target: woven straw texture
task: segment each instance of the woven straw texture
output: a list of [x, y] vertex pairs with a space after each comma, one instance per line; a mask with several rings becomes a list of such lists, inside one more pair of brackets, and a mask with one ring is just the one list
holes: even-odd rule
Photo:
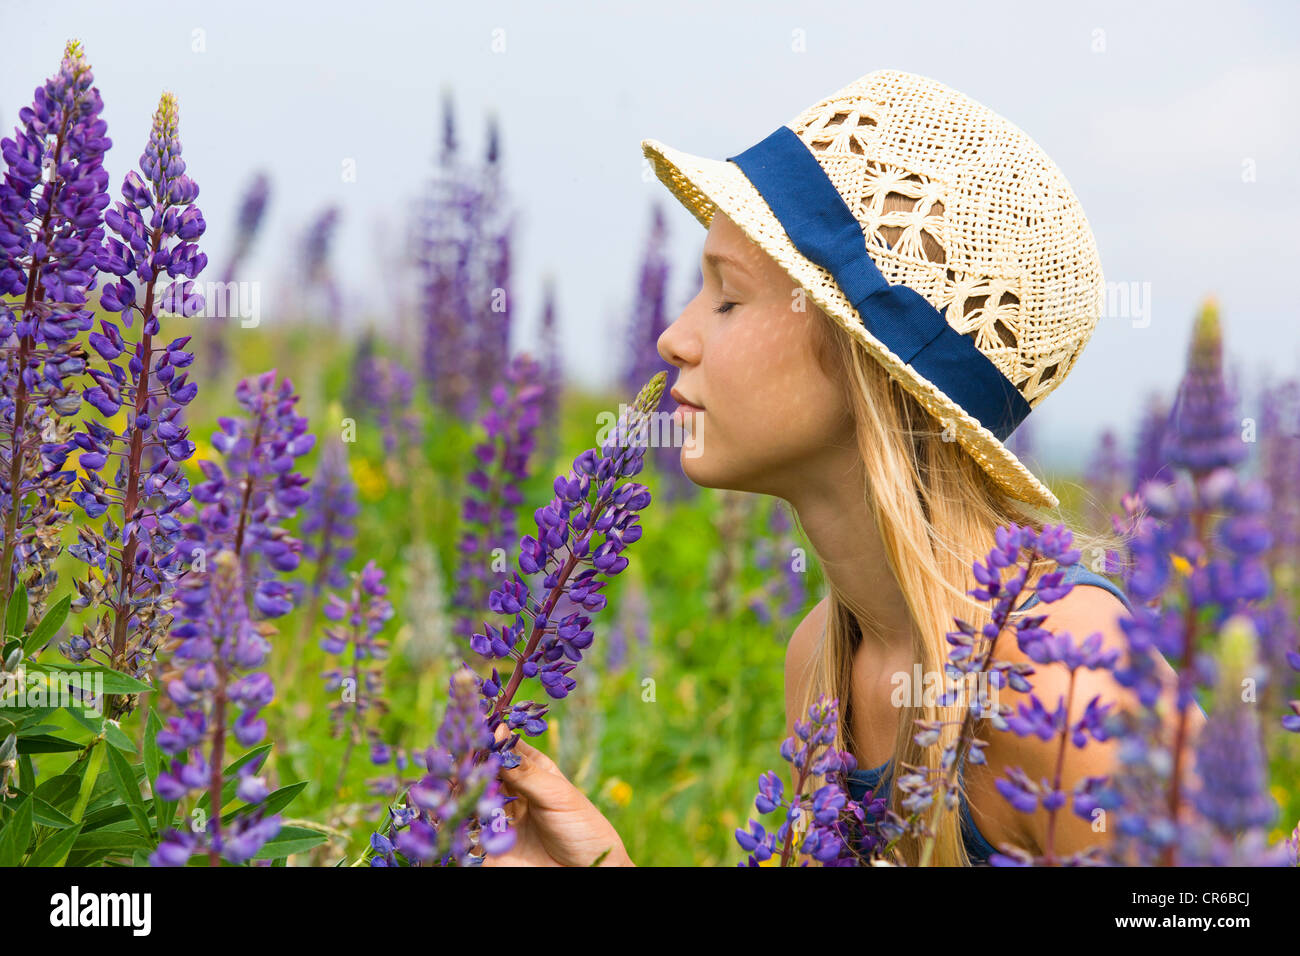
[[[997, 113], [936, 81], [898, 70], [873, 71], [805, 110], [787, 124], [809, 148], [858, 221], [870, 254], [887, 282], [908, 285], [937, 308], [956, 331], [969, 336], [1034, 408], [1067, 377], [1091, 336], [1101, 312], [1105, 286], [1096, 245], [1084, 212], [1063, 174], [1028, 135]], [[869, 333], [829, 272], [799, 254], [763, 198], [734, 163], [694, 156], [648, 138], [641, 143], [659, 178], [706, 228], [719, 208], [779, 264], [819, 307], [860, 340], [898, 382], [914, 396], [1012, 496], [1054, 509], [1059, 500], [989, 431]]]

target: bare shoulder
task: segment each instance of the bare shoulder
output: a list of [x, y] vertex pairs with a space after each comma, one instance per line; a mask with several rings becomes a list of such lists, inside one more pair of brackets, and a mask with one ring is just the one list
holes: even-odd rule
[[785, 689], [787, 734], [793, 733], [794, 714], [812, 677], [815, 655], [826, 621], [829, 597], [823, 597], [802, 619], [796, 627], [787, 646], [785, 662]]

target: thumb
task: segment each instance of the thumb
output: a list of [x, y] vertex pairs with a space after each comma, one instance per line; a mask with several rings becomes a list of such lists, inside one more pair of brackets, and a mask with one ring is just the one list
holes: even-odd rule
[[[573, 787], [549, 756], [524, 741], [522, 737], [515, 742], [513, 750], [519, 761], [515, 767], [509, 768], [502, 766], [499, 771], [499, 777], [511, 794], [521, 796], [540, 804], [561, 806], [571, 802]], [[503, 741], [509, 738], [510, 732], [503, 722], [496, 730], [496, 740]]]

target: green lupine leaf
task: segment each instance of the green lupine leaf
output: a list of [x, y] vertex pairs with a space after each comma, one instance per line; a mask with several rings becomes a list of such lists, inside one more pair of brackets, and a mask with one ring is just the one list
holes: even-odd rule
[[93, 714], [80, 707], [71, 705], [62, 709], [76, 721], [96, 736], [102, 733], [107, 741], [119, 750], [133, 754], [137, 753], [135, 744], [121, 729], [116, 722], [105, 718], [102, 714]]
[[133, 851], [137, 849], [148, 851], [152, 849], [151, 843], [132, 831], [121, 829], [109, 829], [102, 828], [81, 833], [73, 845], [73, 849], [78, 851], [104, 849], [123, 852]]
[[123, 797], [130, 813], [142, 835], [151, 841], [153, 835], [145, 810], [134, 769], [115, 748], [109, 747], [108, 758], [118, 791]]
[[17, 742], [18, 753], [52, 753], [76, 751], [82, 749], [82, 745], [48, 734], [40, 734], [30, 737], [20, 737]]
[[76, 797], [80, 781], [79, 775], [68, 773], [64, 773], [47, 780], [36, 788], [35, 795], [54, 807], [58, 808], [66, 806], [70, 808]]
[[65, 857], [79, 836], [83, 825], [77, 824], [69, 828], [56, 831], [35, 848], [26, 865], [30, 867], [47, 867], [52, 866]]
[[33, 795], [32, 799], [34, 803], [33, 813], [35, 822], [43, 826], [61, 829], [73, 826], [74, 822], [55, 807], [40, 797]]
[[22, 637], [28, 615], [28, 597], [26, 587], [21, 585], [10, 596], [6, 610], [4, 632], [6, 636]]
[[44, 617], [24, 642], [24, 651], [29, 656], [33, 655], [50, 640], [63, 624], [69, 614], [71, 595], [66, 595], [48, 610]]
[[33, 831], [33, 801], [29, 798], [22, 801], [0, 833], [0, 866], [10, 867], [19, 865], [25, 853]]
[[150, 685], [122, 673], [100, 666], [80, 666], [38, 661], [30, 661], [29, 670], [48, 673], [64, 673], [85, 675], [93, 679], [98, 675], [102, 681], [102, 689], [104, 694], [136, 694], [146, 692], [153, 689]]
[[300, 827], [283, 827], [275, 838], [263, 845], [253, 859], [274, 859], [305, 851], [327, 841], [328, 836], [318, 831]]

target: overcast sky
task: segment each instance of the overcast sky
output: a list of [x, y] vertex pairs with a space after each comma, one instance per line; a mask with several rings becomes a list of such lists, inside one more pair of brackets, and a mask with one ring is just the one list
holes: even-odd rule
[[[1300, 203], [1300, 18], [1293, 3], [990, 3], [738, 2], [629, 4], [364, 2], [0, 2], [0, 32], [8, 41], [0, 66], [0, 121], [7, 136], [36, 87], [56, 69], [67, 38], [82, 38], [105, 102], [113, 198], [144, 145], [159, 93], [169, 88], [179, 97], [184, 151], [209, 228], [204, 245], [217, 269], [229, 246], [239, 197], [255, 169], [266, 168], [274, 181], [269, 213], [249, 271], [273, 288], [305, 223], [328, 203], [343, 209], [334, 262], [355, 303], [370, 295], [377, 313], [385, 305], [377, 234], [396, 238], [408, 204], [423, 188], [438, 139], [441, 91], [452, 91], [465, 148], [481, 152], [488, 111], [500, 116], [505, 176], [523, 217], [516, 245], [518, 347], [533, 345], [543, 276], [555, 275], [569, 373], [585, 385], [611, 381], [654, 201], [665, 202], [673, 251], [674, 314], [693, 294], [704, 231], [645, 168], [639, 142], [648, 136], [693, 153], [721, 159], [751, 145], [819, 99], [876, 68], [919, 72], [964, 92], [1023, 127], [1063, 169], [1094, 227], [1108, 284], [1150, 290], [1149, 317], [1105, 317], [1071, 377], [1033, 413], [1041, 460], [1057, 468], [1078, 459], [1105, 424], [1130, 434], [1147, 393], [1173, 389], [1183, 364], [1191, 318], [1207, 293], [1221, 301], [1229, 358], [1244, 380], [1291, 374], [1300, 355], [1300, 305], [1297, 301]], [[341, 165], [355, 159], [356, 182], [342, 182]]]

